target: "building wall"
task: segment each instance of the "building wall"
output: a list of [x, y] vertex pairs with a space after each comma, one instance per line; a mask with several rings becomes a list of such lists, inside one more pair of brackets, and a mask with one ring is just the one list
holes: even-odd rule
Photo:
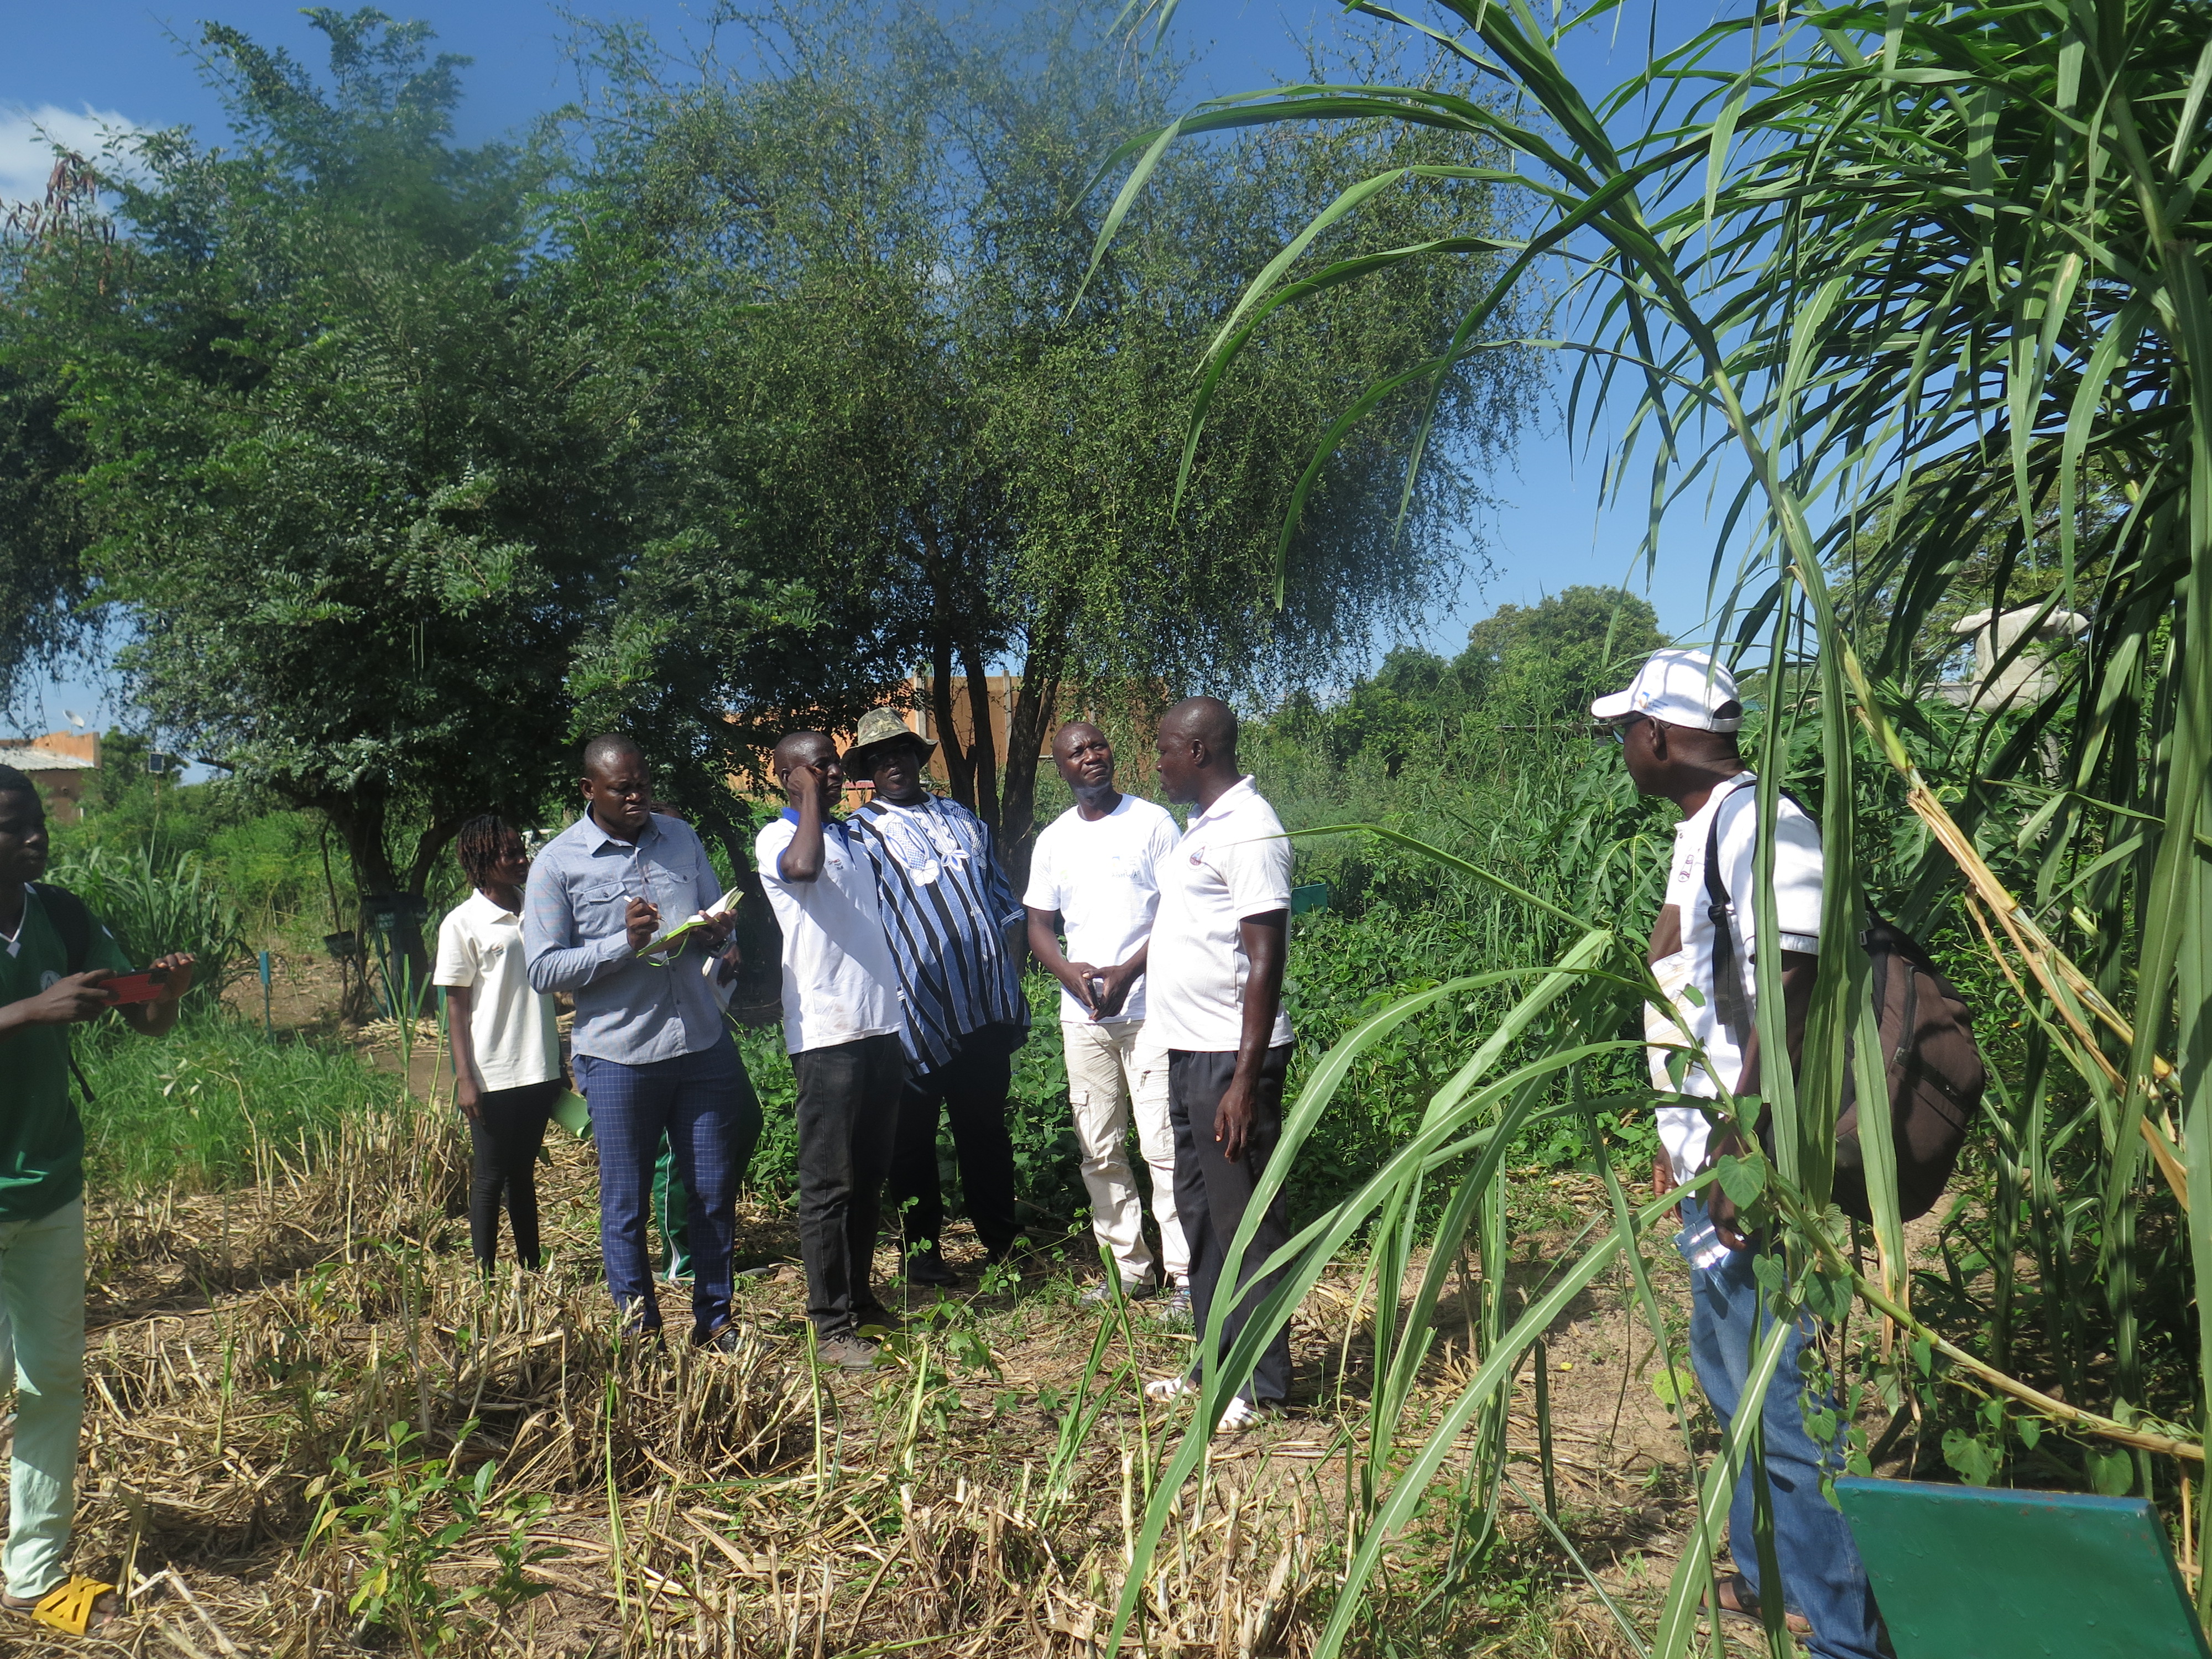
[[28, 775], [40, 790], [49, 820], [59, 823], [74, 823], [82, 820], [83, 799], [100, 769], [100, 738], [97, 732], [52, 732], [34, 738], [0, 739], [0, 763], [14, 766]]

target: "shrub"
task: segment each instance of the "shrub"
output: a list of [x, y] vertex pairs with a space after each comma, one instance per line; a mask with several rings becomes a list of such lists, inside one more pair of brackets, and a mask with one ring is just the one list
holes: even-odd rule
[[347, 1117], [398, 1104], [399, 1079], [375, 1071], [355, 1054], [304, 1039], [266, 1036], [255, 1025], [205, 1009], [188, 1012], [180, 1026], [163, 1041], [147, 1041], [106, 1018], [78, 1046], [78, 1056], [94, 1097], [84, 1109], [88, 1181], [95, 1191], [137, 1191], [175, 1183], [209, 1191], [246, 1181], [255, 1175], [257, 1144], [298, 1158], [297, 1148], [334, 1129]]

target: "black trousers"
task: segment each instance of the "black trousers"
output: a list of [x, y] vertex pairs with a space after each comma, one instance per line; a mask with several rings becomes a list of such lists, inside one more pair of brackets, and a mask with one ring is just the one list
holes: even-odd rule
[[[1176, 1146], [1176, 1202], [1191, 1254], [1190, 1285], [1194, 1326], [1202, 1341], [1230, 1244], [1242, 1224], [1258, 1182], [1280, 1139], [1284, 1085], [1292, 1044], [1269, 1048], [1258, 1077], [1255, 1112], [1243, 1156], [1234, 1163], [1225, 1158], [1214, 1139], [1215, 1109], [1235, 1073], [1236, 1053], [1170, 1051], [1170, 1119]], [[1265, 1212], [1243, 1254], [1239, 1294], [1223, 1318], [1221, 1352], [1234, 1346], [1251, 1311], [1281, 1282], [1282, 1271], [1255, 1279], [1254, 1273], [1291, 1236], [1279, 1195]], [[1291, 1365], [1286, 1325], [1262, 1350], [1243, 1396], [1261, 1407], [1280, 1407], [1289, 1397]]]
[[557, 1079], [479, 1094], [478, 1117], [469, 1121], [472, 1161], [469, 1214], [472, 1253], [479, 1264], [489, 1268], [496, 1260], [500, 1212], [503, 1200], [512, 1227], [518, 1261], [532, 1270], [540, 1266], [539, 1216], [535, 1185], [535, 1169], [551, 1108], [566, 1086]]
[[904, 1082], [904, 1058], [897, 1036], [878, 1036], [792, 1054], [796, 1085], [799, 1231], [808, 1287], [808, 1316], [823, 1340], [849, 1334], [878, 1304], [870, 1285], [870, 1270], [879, 1221], [882, 1188], [891, 1159]]
[[890, 1185], [890, 1198], [901, 1216], [906, 1249], [938, 1244], [945, 1216], [936, 1148], [940, 1109], [951, 1123], [966, 1212], [987, 1249], [994, 1259], [1010, 1253], [1017, 1239], [1012, 1152], [1006, 1115], [1016, 1032], [1006, 1027], [988, 1027], [969, 1036], [955, 1058], [933, 1072], [908, 1078], [902, 1098]]

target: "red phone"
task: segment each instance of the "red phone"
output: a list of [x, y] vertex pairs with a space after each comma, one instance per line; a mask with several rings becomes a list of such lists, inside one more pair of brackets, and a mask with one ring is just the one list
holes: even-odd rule
[[161, 999], [167, 992], [170, 977], [167, 969], [155, 969], [142, 972], [114, 977], [103, 981], [98, 988], [106, 993], [115, 1006], [151, 1002]]

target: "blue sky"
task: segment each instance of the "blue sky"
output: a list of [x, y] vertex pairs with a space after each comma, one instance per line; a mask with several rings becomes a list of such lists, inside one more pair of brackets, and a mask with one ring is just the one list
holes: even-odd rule
[[[8, 8], [7, 52], [0, 57], [0, 198], [35, 194], [49, 160], [33, 127], [89, 148], [101, 123], [152, 127], [188, 124], [210, 141], [222, 133], [222, 111], [197, 71], [191, 47], [203, 18], [221, 21], [319, 65], [319, 40], [295, 5], [279, 0], [204, 0], [185, 8], [127, 0], [18, 0]], [[1534, 409], [1513, 465], [1492, 480], [1498, 507], [1480, 527], [1492, 567], [1484, 577], [1464, 584], [1455, 614], [1437, 616], [1412, 641], [1449, 653], [1462, 643], [1468, 623], [1501, 603], [1528, 603], [1576, 582], [1616, 583], [1629, 576], [1642, 513], [1601, 513], [1597, 498], [1601, 457], [1575, 453], [1561, 431], [1558, 409]], [[568, 29], [557, 9], [537, 0], [453, 0], [434, 6], [389, 5], [394, 15], [426, 16], [438, 31], [438, 49], [473, 57], [459, 126], [465, 143], [498, 136], [568, 98], [574, 85], [562, 48]], [[1197, 58], [1197, 91], [1238, 92], [1303, 73], [1299, 41], [1310, 33], [1326, 40], [1386, 28], [1314, 0], [1183, 0], [1171, 38]], [[1711, 0], [1632, 0], [1618, 31], [1588, 31], [1570, 46], [1568, 65], [1590, 94], [1635, 67], [1656, 6], [1662, 44], [1685, 40], [1713, 15]], [[1649, 593], [1670, 632], [1696, 635], [1705, 615], [1708, 548], [1694, 525], [1670, 521], [1670, 535]], [[129, 718], [89, 676], [76, 676], [33, 694], [19, 719], [32, 732], [63, 724], [66, 709], [100, 725]], [[665, 41], [696, 34], [710, 4], [636, 0], [609, 8], [572, 0], [571, 12], [643, 21]]]

